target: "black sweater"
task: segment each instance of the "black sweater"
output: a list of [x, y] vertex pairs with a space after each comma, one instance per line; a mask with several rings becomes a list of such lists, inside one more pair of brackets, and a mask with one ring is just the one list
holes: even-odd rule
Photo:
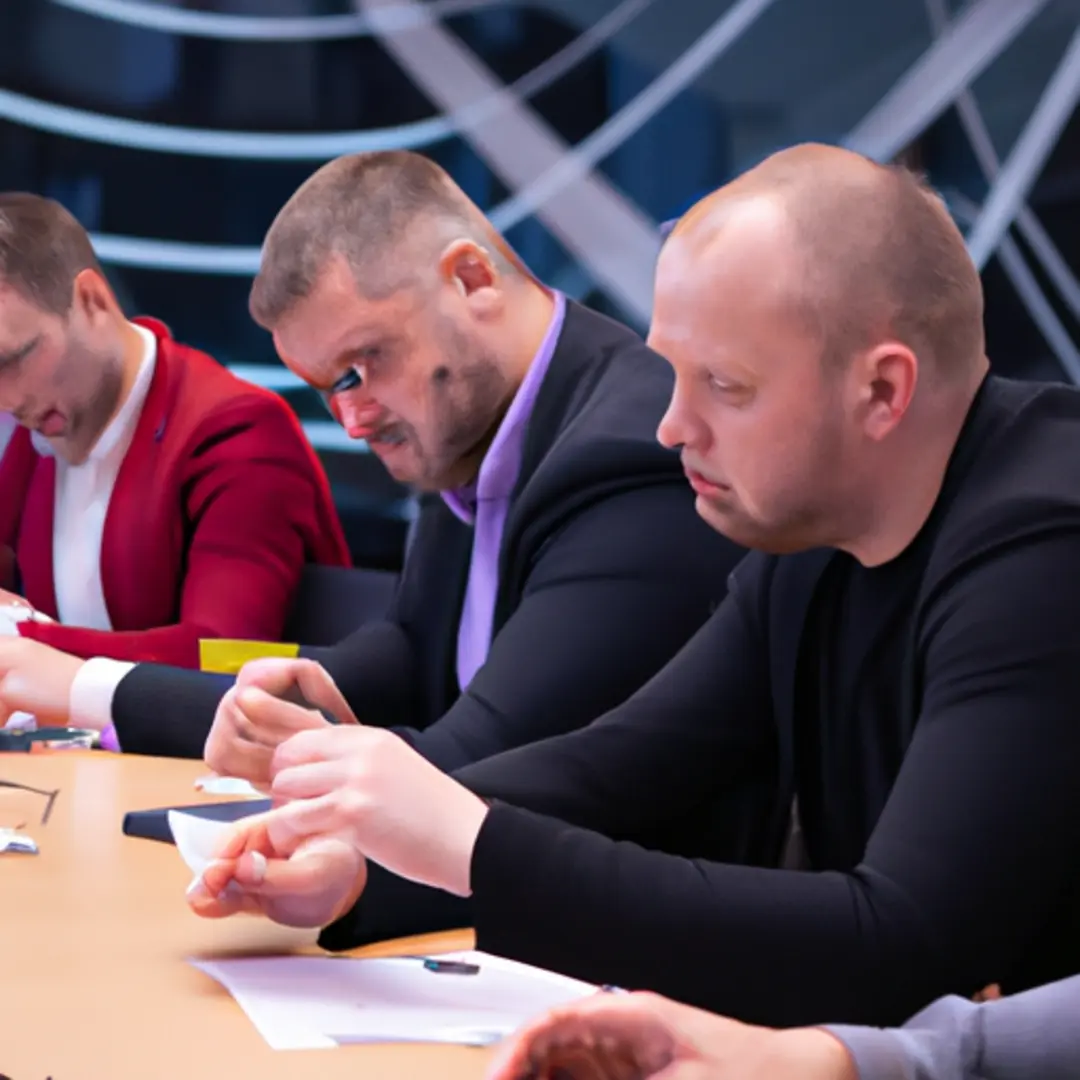
[[[458, 774], [470, 787], [495, 801], [473, 853], [471, 902], [453, 903], [379, 872], [353, 912], [322, 935], [327, 947], [472, 919], [481, 948], [590, 979], [657, 991], [744, 1019], [783, 1025], [829, 1022], [898, 1023], [942, 993], [971, 994], [992, 981], [1013, 992], [1080, 970], [1080, 392], [989, 379], [975, 401], [933, 516], [914, 544], [894, 564], [868, 571], [829, 551], [779, 558], [752, 555], [735, 571], [726, 603], [667, 668], [625, 704], [586, 729], [490, 759]], [[802, 805], [810, 870], [778, 869], [794, 795]], [[756, 779], [757, 797], [735, 794]]]

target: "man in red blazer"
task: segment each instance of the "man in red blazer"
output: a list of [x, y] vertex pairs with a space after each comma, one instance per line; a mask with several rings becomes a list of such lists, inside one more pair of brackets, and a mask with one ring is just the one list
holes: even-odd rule
[[67, 211], [53, 201], [26, 194], [0, 194], [0, 408], [20, 422], [0, 460], [0, 549], [14, 556], [23, 595], [15, 619], [18, 632], [76, 655], [198, 666], [200, 638], [280, 639], [304, 564], [347, 565], [348, 552], [325, 474], [291, 409], [278, 396], [239, 380], [207, 355], [173, 341], [166, 326], [152, 319], [127, 320], [102, 274], [85, 231]]

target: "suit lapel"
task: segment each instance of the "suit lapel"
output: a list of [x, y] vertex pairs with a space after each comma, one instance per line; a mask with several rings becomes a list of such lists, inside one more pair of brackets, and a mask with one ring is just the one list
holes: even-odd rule
[[[111, 624], [116, 631], [160, 623], [163, 599], [167, 600], [164, 610], [173, 611], [176, 587], [175, 566], [160, 547], [167, 541], [155, 510], [155, 474], [159, 474], [166, 424], [174, 388], [173, 357], [168, 338], [150, 320], [145, 321], [157, 336], [157, 352], [151, 384], [129, 446], [120, 465], [106, 511], [100, 560], [102, 587]], [[168, 570], [171, 580], [161, 578], [164, 570]]]
[[447, 509], [446, 513], [452, 520], [447, 522], [440, 548], [447, 567], [453, 566], [457, 568], [456, 573], [449, 575], [446, 585], [445, 608], [440, 614], [439, 623], [446, 629], [433, 638], [437, 656], [436, 671], [445, 673], [452, 693], [445, 701], [447, 708], [459, 691], [457, 668], [457, 648], [466, 589], [468, 584], [474, 530], [462, 523]]
[[432, 717], [441, 715], [457, 697], [456, 657], [460, 618], [469, 571], [473, 530], [457, 518], [438, 495], [424, 495], [421, 500], [421, 512], [399, 584], [392, 612], [393, 620], [403, 623], [419, 643], [419, 653], [425, 657], [422, 667], [425, 697], [430, 707], [426, 711]]
[[51, 457], [39, 458], [28, 488], [19, 534], [18, 551], [18, 563], [24, 595], [33, 607], [54, 619], [59, 618], [54, 585], [53, 541], [56, 489], [56, 461]]
[[[590, 353], [586, 339], [590, 312], [567, 298], [563, 325], [526, 428], [519, 471], [504, 525], [499, 552], [498, 589], [493, 617], [492, 635], [497, 634], [518, 602], [514, 553], [533, 548], [527, 529], [522, 533], [519, 515], [515, 513], [520, 493], [549, 453], [571, 406], [573, 395], [581, 386], [581, 371]], [[550, 524], [530, 514], [528, 524], [545, 530]]]

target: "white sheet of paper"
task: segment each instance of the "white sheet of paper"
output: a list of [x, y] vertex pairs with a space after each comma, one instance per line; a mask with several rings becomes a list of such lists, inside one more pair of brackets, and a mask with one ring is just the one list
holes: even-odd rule
[[266, 798], [265, 794], [259, 791], [249, 782], [242, 779], [212, 774], [195, 780], [195, 788], [208, 794], [217, 795], [239, 795], [251, 798]]
[[469, 975], [428, 971], [419, 958], [369, 959], [291, 956], [191, 961], [196, 967], [222, 984], [231, 994], [272, 1049], [316, 1049], [357, 1042], [434, 1042], [481, 1046], [500, 1040], [546, 1009], [593, 994], [597, 987], [477, 951], [442, 955], [438, 959], [460, 959], [480, 965], [480, 973]]
[[197, 878], [212, 861], [218, 838], [222, 832], [234, 823], [214, 821], [170, 809], [167, 815], [170, 828], [177, 848], [181, 856]]

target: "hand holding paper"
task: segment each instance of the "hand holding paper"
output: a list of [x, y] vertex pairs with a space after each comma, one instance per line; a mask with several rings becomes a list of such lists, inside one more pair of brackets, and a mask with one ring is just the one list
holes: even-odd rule
[[[316, 926], [328, 924], [354, 904], [366, 882], [366, 859], [371, 859], [400, 876], [460, 895], [469, 895], [472, 850], [488, 810], [483, 801], [425, 760], [394, 734], [356, 724], [304, 732], [284, 743], [274, 755], [272, 793], [284, 805], [231, 825], [200, 885], [188, 898], [195, 912], [208, 918], [252, 910], [289, 925]], [[237, 882], [242, 895], [223, 895], [230, 882]]]
[[185, 862], [196, 878], [200, 877], [206, 868], [213, 862], [216, 850], [220, 846], [229, 823], [204, 818], [171, 809], [167, 814], [169, 828], [178, 851]]
[[182, 822], [179, 834], [170, 814], [170, 824], [179, 849], [197, 876], [188, 890], [188, 902], [197, 915], [219, 919], [240, 913], [259, 914], [285, 926], [313, 928], [329, 924], [351, 907], [366, 885], [366, 862], [356, 848], [334, 835], [302, 837], [280, 827], [273, 812], [246, 818], [237, 824], [199, 821], [194, 827]]

